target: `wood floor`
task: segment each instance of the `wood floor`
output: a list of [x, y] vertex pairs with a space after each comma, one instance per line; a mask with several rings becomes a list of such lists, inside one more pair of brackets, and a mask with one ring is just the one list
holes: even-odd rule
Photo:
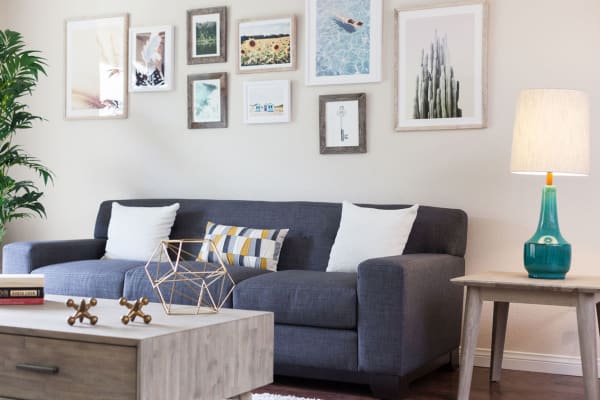
[[[490, 384], [488, 380], [489, 368], [474, 368], [473, 381], [470, 400], [584, 400], [583, 379], [578, 377], [506, 370], [502, 370], [502, 382]], [[269, 393], [327, 400], [369, 400], [373, 399], [367, 386], [325, 382], [282, 377], [276, 377], [275, 383], [258, 390], [254, 393]], [[452, 400], [456, 399], [458, 383], [458, 371], [452, 372], [444, 370], [440, 370], [412, 383], [408, 400]]]

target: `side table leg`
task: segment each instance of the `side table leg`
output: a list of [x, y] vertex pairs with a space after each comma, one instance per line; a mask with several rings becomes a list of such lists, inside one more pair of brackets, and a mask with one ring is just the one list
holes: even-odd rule
[[494, 302], [493, 318], [492, 339], [490, 374], [490, 381], [495, 382], [500, 381], [503, 356], [509, 307], [509, 302]]
[[459, 386], [457, 400], [468, 400], [469, 398], [474, 362], [475, 349], [477, 343], [482, 305], [482, 301], [479, 288], [475, 287], [467, 287], [466, 306], [466, 313], [463, 326], [460, 361]]
[[597, 303], [596, 306], [597, 321], [598, 323], [599, 329], [600, 331], [600, 303]]
[[579, 293], [576, 306], [580, 349], [582, 364], [584, 381], [585, 395], [585, 400], [598, 400], [599, 395], [597, 377], [598, 377], [597, 364], [596, 333], [596, 325], [595, 321], [596, 313], [593, 294]]

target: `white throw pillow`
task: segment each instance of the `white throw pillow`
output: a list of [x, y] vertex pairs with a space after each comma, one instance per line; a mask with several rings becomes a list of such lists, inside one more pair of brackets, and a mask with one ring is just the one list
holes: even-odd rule
[[110, 221], [108, 227], [108, 237], [104, 259], [122, 259], [148, 261], [160, 241], [168, 239], [180, 204], [176, 203], [169, 206], [159, 207], [131, 207], [122, 205], [113, 201]]
[[408, 208], [392, 210], [384, 210], [357, 206], [345, 200], [342, 205], [342, 211], [340, 224], [335, 241], [332, 247], [327, 268], [327, 272], [357, 272], [359, 263], [368, 259], [402, 254], [406, 244], [418, 211], [418, 204]]

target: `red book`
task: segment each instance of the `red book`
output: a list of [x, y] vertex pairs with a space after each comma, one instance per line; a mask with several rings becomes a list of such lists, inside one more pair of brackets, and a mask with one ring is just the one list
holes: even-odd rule
[[42, 297], [35, 297], [33, 298], [0, 298], [0, 305], [35, 305], [44, 304], [44, 298]]

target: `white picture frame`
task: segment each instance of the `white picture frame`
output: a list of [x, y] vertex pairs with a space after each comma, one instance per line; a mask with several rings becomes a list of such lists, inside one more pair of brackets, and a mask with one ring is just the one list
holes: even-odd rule
[[472, 0], [451, 4], [395, 10], [395, 130], [401, 131], [483, 128], [487, 125], [487, 0]]
[[282, 123], [290, 122], [291, 118], [291, 80], [269, 80], [267, 81], [250, 81], [244, 82], [243, 89], [243, 104], [244, 108], [243, 115], [243, 122], [246, 124], [259, 124]]
[[67, 20], [65, 24], [66, 51], [65, 86], [65, 120], [127, 118], [128, 114], [128, 62], [127, 57], [129, 17], [128, 13], [90, 18], [77, 18]]
[[364, 0], [357, 4], [342, 0], [305, 0], [306, 26], [306, 85], [324, 85], [369, 83], [381, 81], [382, 58], [382, 33], [383, 7], [382, 0]]
[[129, 28], [129, 92], [137, 92], [167, 91], [173, 89], [173, 44], [174, 30], [173, 26], [168, 26], [143, 27]]
[[265, 72], [288, 71], [296, 69], [296, 20], [295, 15], [288, 16], [256, 19], [246, 19], [237, 21], [237, 73], [256, 73]]

